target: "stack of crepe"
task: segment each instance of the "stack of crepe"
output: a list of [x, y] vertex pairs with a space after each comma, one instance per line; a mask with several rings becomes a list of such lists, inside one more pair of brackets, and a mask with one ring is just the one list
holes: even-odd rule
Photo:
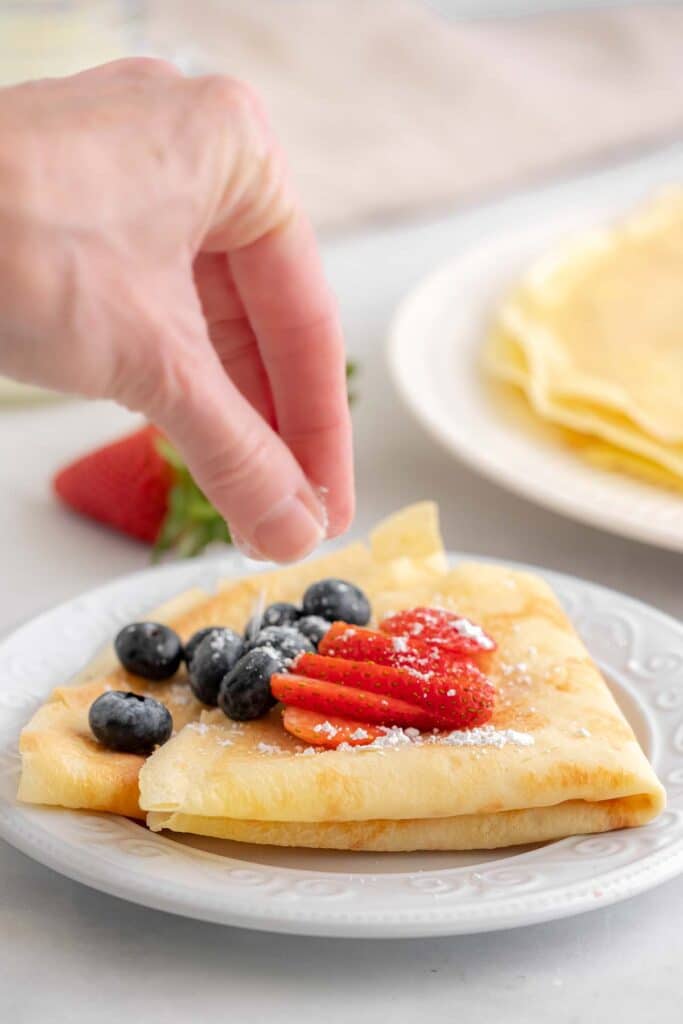
[[[353, 580], [368, 593], [376, 619], [393, 610], [428, 604], [454, 609], [482, 625], [499, 645], [486, 668], [499, 693], [493, 719], [485, 729], [409, 742], [335, 750], [304, 748], [284, 730], [278, 707], [262, 720], [238, 724], [194, 701], [182, 672], [170, 683], [147, 683], [114, 666], [108, 653], [91, 666], [86, 679], [57, 689], [24, 729], [21, 740], [22, 768], [19, 798], [31, 802], [122, 813], [146, 820], [149, 827], [265, 844], [378, 851], [491, 848], [643, 824], [660, 813], [664, 792], [601, 676], [548, 586], [536, 576], [489, 564], [464, 564], [450, 570], [443, 552], [435, 506], [425, 502], [401, 511], [379, 525], [366, 545], [359, 543], [317, 560], [223, 584], [214, 596], [192, 590], [153, 614], [171, 623], [184, 639], [201, 627], [220, 623], [242, 630], [260, 594], [267, 600], [299, 600], [309, 582], [331, 574]], [[93, 740], [86, 721], [90, 702], [107, 688], [129, 689], [154, 695], [171, 709], [176, 733], [148, 759], [109, 751]]]
[[683, 490], [683, 188], [670, 188], [618, 223], [585, 235], [542, 259], [510, 293], [497, 315], [485, 350], [485, 367], [497, 378], [521, 389], [535, 415], [563, 429], [563, 435], [581, 455], [603, 468], [620, 471], [669, 487]]

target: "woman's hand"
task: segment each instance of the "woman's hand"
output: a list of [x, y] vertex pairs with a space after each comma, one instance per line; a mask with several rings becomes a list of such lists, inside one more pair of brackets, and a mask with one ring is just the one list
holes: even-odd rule
[[324, 537], [345, 531], [353, 514], [352, 456], [342, 335], [335, 305], [323, 276], [313, 232], [292, 191], [283, 159], [258, 100], [245, 85], [221, 76], [186, 79], [170, 65], [149, 58], [118, 61], [71, 77], [25, 84], [0, 91], [0, 370], [18, 379], [92, 397], [108, 397], [141, 412], [162, 428], [185, 458], [197, 482], [229, 522], [236, 541], [252, 556], [288, 561], [306, 554]]

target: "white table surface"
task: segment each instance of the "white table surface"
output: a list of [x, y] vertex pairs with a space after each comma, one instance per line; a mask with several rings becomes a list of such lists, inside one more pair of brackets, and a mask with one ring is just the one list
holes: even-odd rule
[[[488, 936], [393, 942], [288, 938], [221, 928], [138, 908], [67, 881], [0, 842], [0, 1020], [9, 1024], [97, 1024], [131, 1019], [179, 1024], [186, 1021], [283, 1022], [319, 1017], [329, 1024], [372, 1021], [381, 1013], [396, 1022], [471, 1020], [569, 1023], [618, 1017], [622, 1024], [653, 1020], [666, 1024], [681, 1020], [680, 937], [683, 919], [683, 879], [610, 909], [559, 922]], [[538, 509], [482, 480], [437, 449], [398, 404], [385, 376], [383, 346], [388, 318], [404, 291], [428, 269], [484, 235], [553, 207], [620, 193], [627, 202], [653, 185], [683, 176], [683, 145], [589, 176], [432, 221], [369, 231], [325, 245], [327, 265], [343, 311], [350, 352], [362, 362], [361, 399], [355, 411], [359, 505], [354, 531], [360, 534], [380, 516], [412, 500], [428, 496], [439, 500], [447, 545], [465, 550], [532, 562], [590, 578], [633, 594], [679, 617], [683, 614], [682, 557], [614, 537]], [[133, 418], [109, 404], [71, 403], [0, 409], [0, 551], [3, 567], [0, 607], [0, 634], [44, 608], [115, 576], [146, 566], [145, 549], [60, 511], [49, 494], [50, 473], [79, 451], [123, 431]]]

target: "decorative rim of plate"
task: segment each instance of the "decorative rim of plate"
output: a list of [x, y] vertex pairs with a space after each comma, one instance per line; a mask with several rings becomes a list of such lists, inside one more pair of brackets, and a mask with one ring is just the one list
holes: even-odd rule
[[[511, 425], [495, 408], [484, 388], [478, 358], [484, 335], [484, 324], [500, 294], [500, 288], [513, 282], [533, 260], [557, 242], [585, 227], [603, 223], [612, 210], [581, 209], [548, 216], [541, 223], [512, 228], [494, 239], [478, 243], [423, 277], [400, 302], [392, 319], [387, 340], [387, 363], [395, 386], [405, 406], [439, 444], [477, 472], [513, 492], [555, 512], [610, 532], [672, 550], [683, 551], [683, 501], [680, 494], [592, 466], [558, 445], [546, 446]], [[484, 281], [491, 294], [472, 299]], [[439, 389], [448, 381], [448, 394]]]
[[67, 876], [102, 891], [155, 908], [215, 922], [277, 932], [358, 937], [399, 937], [470, 933], [536, 923], [608, 905], [671, 878], [683, 870], [683, 624], [628, 597], [587, 582], [538, 569], [554, 587], [593, 654], [627, 698], [636, 703], [656, 769], [668, 788], [669, 808], [653, 823], [643, 828], [571, 838], [476, 865], [431, 869], [418, 863], [430, 854], [414, 854], [416, 868], [402, 872], [346, 872], [268, 865], [194, 849], [117, 816], [18, 805], [15, 798], [19, 764], [17, 740], [21, 726], [53, 686], [74, 674], [127, 620], [189, 586], [212, 588], [221, 577], [235, 575], [238, 557], [151, 569], [112, 582], [47, 612], [16, 631], [0, 645], [0, 836], [27, 854]]

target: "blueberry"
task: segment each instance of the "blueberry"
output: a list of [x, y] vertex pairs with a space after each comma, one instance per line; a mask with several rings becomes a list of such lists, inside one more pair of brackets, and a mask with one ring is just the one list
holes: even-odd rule
[[317, 615], [307, 615], [299, 619], [296, 625], [297, 630], [309, 639], [313, 645], [317, 648], [320, 642], [326, 634], [332, 624], [329, 621]]
[[224, 627], [218, 626], [210, 626], [199, 630], [193, 634], [184, 646], [184, 656], [186, 663], [189, 669], [195, 653], [200, 644], [205, 637], [213, 634], [222, 631]]
[[264, 648], [272, 649], [286, 661], [290, 661], [303, 652], [313, 652], [315, 648], [309, 639], [292, 626], [268, 626], [260, 631], [254, 638], [246, 643], [245, 650], [249, 651], [259, 648]]
[[320, 616], [329, 621], [342, 621], [361, 626], [366, 625], [369, 621], [371, 613], [369, 601], [362, 591], [352, 583], [337, 578], [327, 578], [314, 583], [307, 588], [303, 600], [303, 611], [305, 616], [315, 615]]
[[233, 668], [243, 653], [244, 645], [242, 637], [233, 630], [226, 628], [213, 628], [200, 642], [194, 653], [189, 671], [190, 687], [197, 698], [205, 704], [216, 706], [221, 682]]
[[104, 693], [93, 702], [89, 711], [89, 725], [96, 739], [109, 749], [146, 756], [158, 745], [166, 742], [171, 735], [173, 726], [171, 714], [163, 704], [153, 698], [130, 692], [110, 691]]
[[219, 705], [227, 716], [238, 721], [245, 721], [261, 717], [275, 705], [276, 701], [270, 691], [270, 681], [272, 674], [283, 671], [283, 661], [277, 653], [268, 648], [255, 648], [244, 655], [222, 682], [219, 697]]
[[262, 629], [269, 626], [286, 626], [294, 624], [301, 615], [301, 609], [295, 605], [288, 602], [275, 602], [265, 608], [261, 616], [253, 616], [249, 621], [245, 630], [245, 639], [250, 640]]
[[177, 634], [167, 626], [154, 622], [138, 622], [126, 626], [118, 633], [114, 644], [116, 653], [121, 663], [126, 670], [138, 676], [155, 681], [171, 678], [179, 668], [183, 655], [182, 644]]

